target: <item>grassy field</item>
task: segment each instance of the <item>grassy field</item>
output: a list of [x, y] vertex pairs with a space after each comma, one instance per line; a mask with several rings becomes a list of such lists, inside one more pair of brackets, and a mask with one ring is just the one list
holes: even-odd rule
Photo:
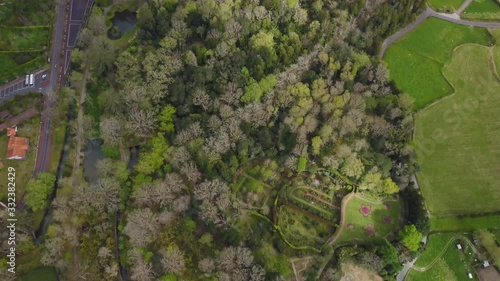
[[463, 4], [464, 0], [428, 0], [428, 5], [432, 8], [437, 11], [454, 11], [456, 10]]
[[494, 0], [474, 0], [460, 16], [465, 19], [480, 20], [496, 20], [500, 19], [500, 5]]
[[485, 216], [465, 218], [457, 218], [453, 217], [443, 218], [435, 218], [431, 219], [430, 224], [430, 230], [437, 232], [452, 232], [465, 231], [469, 232], [480, 229], [496, 229], [500, 230], [500, 215], [493, 215], [489, 216]]
[[[466, 244], [457, 240], [451, 243], [441, 258], [439, 256], [448, 244], [448, 242], [456, 235], [451, 233], [444, 234], [435, 234], [430, 236], [426, 248], [416, 261], [415, 266], [420, 267], [425, 267], [430, 265], [437, 257], [437, 262], [430, 267], [427, 271], [421, 272], [414, 270], [409, 271], [405, 281], [425, 281], [429, 280], [438, 281], [462, 281], [469, 280], [466, 273], [470, 272], [474, 275], [472, 268], [474, 261], [473, 255], [468, 255], [471, 251], [470, 247]], [[457, 249], [456, 244], [459, 243], [463, 246], [462, 252]]]
[[418, 179], [428, 209], [433, 217], [450, 217], [462, 214], [475, 214], [499, 211], [500, 189], [499, 177], [500, 173], [500, 165], [497, 160], [500, 156], [499, 142], [500, 138], [500, 124], [496, 119], [498, 108], [500, 104], [500, 83], [492, 70], [490, 48], [476, 45], [464, 45], [455, 50], [452, 61], [443, 69], [444, 73], [456, 90], [455, 94], [422, 111], [417, 115], [415, 133], [415, 140], [420, 168]]
[[48, 46], [50, 35], [50, 27], [4, 27], [0, 27], [0, 51], [13, 51], [17, 52], [29, 50], [42, 50], [48, 48]]
[[[368, 201], [360, 195], [356, 195], [347, 203], [344, 226], [340, 235], [334, 243], [338, 245], [344, 243], [354, 241], [370, 242], [385, 238], [394, 232], [400, 226], [401, 208], [399, 201], [390, 200], [384, 202]], [[368, 214], [363, 214], [361, 210], [362, 206], [369, 208]], [[370, 233], [367, 229], [370, 225], [374, 229], [374, 233]]]
[[450, 60], [454, 48], [465, 43], [475, 43], [488, 46], [492, 44], [492, 38], [486, 29], [476, 28], [471, 28], [451, 23], [438, 19], [430, 18], [406, 36], [402, 38], [390, 46], [385, 55], [384, 60], [387, 64], [390, 71], [390, 75], [400, 89], [415, 98], [415, 109], [419, 110], [436, 100], [449, 94], [453, 93], [453, 89], [442, 74], [442, 69], [445, 63]]

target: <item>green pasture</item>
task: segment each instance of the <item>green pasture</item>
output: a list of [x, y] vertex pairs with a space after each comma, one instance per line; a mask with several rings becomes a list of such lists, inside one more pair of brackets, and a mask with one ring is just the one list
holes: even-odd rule
[[492, 215], [488, 216], [471, 217], [463, 218], [450, 217], [442, 218], [432, 218], [430, 221], [430, 230], [434, 232], [452, 232], [465, 231], [470, 232], [481, 229], [496, 229], [500, 230], [500, 215]]
[[12, 27], [0, 26], [0, 51], [11, 51], [40, 50], [48, 48], [49, 41], [50, 35], [50, 28], [42, 26], [32, 27]]
[[[432, 266], [425, 271], [421, 272], [414, 270], [409, 271], [405, 281], [425, 281], [429, 280], [442, 281], [464, 281], [469, 280], [467, 274], [469, 272], [474, 273], [472, 266], [474, 262], [474, 256], [468, 253], [472, 251], [468, 245], [460, 240], [456, 240], [450, 243], [449, 243], [456, 234], [450, 233], [446, 233], [442, 234], [434, 234], [429, 237], [426, 247], [415, 263], [415, 266], [420, 267]], [[459, 251], [457, 247], [458, 242], [463, 246], [462, 251]], [[433, 261], [436, 261], [433, 265]]]
[[428, 0], [428, 5], [432, 8], [437, 11], [447, 12], [451, 12], [456, 10], [463, 4], [464, 0]]
[[[349, 242], [366, 242], [376, 241], [389, 236], [400, 227], [401, 221], [401, 206], [399, 201], [392, 200], [382, 201], [374, 201], [363, 198], [362, 195], [356, 194], [347, 204], [345, 212], [345, 219], [342, 231], [339, 237], [333, 242], [338, 245]], [[369, 206], [370, 210], [369, 215], [365, 217], [360, 211], [362, 205]], [[364, 228], [370, 225], [376, 230], [373, 236], [368, 235]], [[391, 220], [387, 223], [383, 222], [386, 216]], [[353, 228], [349, 229], [350, 224]]]
[[500, 198], [500, 164], [497, 160], [500, 156], [498, 145], [500, 138], [500, 127], [497, 119], [500, 102], [500, 83], [492, 68], [490, 48], [482, 46], [468, 44], [457, 48], [450, 63], [445, 66], [443, 72], [455, 89], [456, 93], [418, 113], [416, 120], [415, 139], [418, 161], [420, 169], [417, 175], [424, 199], [432, 217], [451, 217], [463, 214], [481, 214], [500, 210], [499, 202]]
[[494, 0], [473, 0], [471, 3], [461, 15], [461, 18], [475, 20], [500, 20], [500, 5]]
[[415, 99], [415, 109], [419, 110], [440, 98], [453, 93], [453, 88], [446, 80], [441, 71], [446, 62], [450, 60], [453, 51], [456, 47], [466, 43], [474, 43], [482, 45], [492, 45], [492, 40], [491, 36], [486, 29], [478, 28], [472, 28], [447, 22], [436, 18], [429, 18], [414, 30], [404, 37], [400, 39], [389, 47], [383, 59], [387, 64], [391, 78], [395, 81], [398, 88], [407, 93]]

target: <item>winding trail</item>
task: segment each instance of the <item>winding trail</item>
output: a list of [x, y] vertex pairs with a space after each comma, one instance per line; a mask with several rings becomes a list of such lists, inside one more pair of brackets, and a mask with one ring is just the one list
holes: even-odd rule
[[460, 240], [470, 246], [476, 256], [482, 259], [482, 256], [470, 240], [466, 237], [462, 235], [457, 235], [449, 240], [445, 246], [439, 254], [428, 264], [426, 266], [420, 267], [413, 265], [410, 269], [420, 272], [424, 272], [428, 270], [434, 266], [442, 257], [447, 251], [452, 244], [457, 240]]
[[462, 235], [456, 235], [450, 239], [440, 252], [430, 263], [425, 266], [421, 267], [415, 266], [414, 264], [418, 259], [418, 257], [411, 261], [407, 263], [405, 263], [403, 269], [399, 273], [396, 278], [397, 281], [404, 281], [407, 274], [410, 270], [414, 270], [418, 272], [424, 272], [432, 268], [442, 257], [446, 253], [449, 248], [456, 240], [460, 240], [469, 245], [473, 251], [476, 256], [481, 259], [484, 259], [484, 257], [477, 249], [470, 240], [466, 237]]
[[434, 17], [440, 19], [457, 24], [472, 27], [495, 28], [500, 28], [500, 22], [486, 22], [474, 21], [462, 20], [459, 15], [473, 0], [467, 0], [456, 12], [452, 14], [444, 13], [439, 13], [433, 10], [429, 7], [412, 23], [397, 32], [391, 36], [385, 39], [381, 47], [378, 57], [382, 59], [388, 47], [393, 43], [407, 34], [418, 26], [426, 19], [430, 17]]

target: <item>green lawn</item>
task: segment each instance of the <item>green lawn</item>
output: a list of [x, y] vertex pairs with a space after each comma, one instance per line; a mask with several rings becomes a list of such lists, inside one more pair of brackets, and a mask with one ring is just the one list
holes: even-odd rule
[[415, 109], [419, 110], [436, 100], [449, 94], [453, 93], [453, 89], [441, 72], [444, 65], [451, 57], [454, 48], [465, 43], [475, 43], [483, 45], [492, 45], [492, 40], [491, 36], [486, 29], [478, 28], [471, 28], [451, 23], [435, 18], [430, 18], [406, 36], [402, 38], [390, 46], [385, 55], [384, 60], [387, 64], [391, 77], [400, 89], [415, 98]]
[[10, 27], [2, 26], [0, 29], [0, 51], [12, 51], [35, 50], [39, 50], [48, 48], [50, 33], [50, 29], [47, 27]]
[[452, 60], [444, 69], [444, 73], [456, 90], [455, 94], [422, 111], [417, 115], [415, 133], [415, 140], [419, 165], [418, 180], [428, 209], [433, 217], [450, 217], [462, 214], [476, 214], [499, 211], [500, 189], [499, 177], [500, 173], [500, 164], [497, 160], [500, 156], [500, 150], [497, 145], [500, 140], [500, 126], [496, 118], [500, 104], [500, 83], [494, 76], [491, 66], [490, 48], [476, 45], [465, 45], [456, 49]]
[[464, 218], [457, 218], [453, 217], [443, 218], [435, 218], [431, 219], [430, 224], [430, 231], [447, 231], [451, 232], [462, 231], [467, 231], [469, 232], [480, 229], [500, 229], [500, 215], [490, 215], [492, 216], [487, 216]]
[[[368, 201], [358, 194], [349, 201], [346, 208], [346, 211], [344, 227], [340, 235], [334, 243], [338, 245], [343, 243], [356, 241], [365, 243], [379, 240], [381, 238], [385, 238], [391, 234], [400, 227], [401, 211], [401, 206], [399, 201], [390, 200], [385, 202], [386, 204], [380, 202], [372, 203], [376, 201]], [[371, 209], [368, 215], [364, 216], [360, 211], [362, 205], [368, 206]], [[374, 226], [375, 232], [373, 236], [369, 235], [365, 229], [369, 225]], [[385, 217], [388, 219], [387, 223], [383, 221]]]
[[54, 268], [50, 267], [44, 267], [39, 267], [28, 272], [27, 273], [20, 276], [20, 281], [57, 281], [59, 280], [56, 272]]
[[[441, 234], [434, 234], [430, 236], [425, 249], [416, 261], [415, 266], [420, 267], [424, 267], [430, 265], [437, 257], [437, 262], [430, 268], [427, 271], [421, 272], [414, 270], [409, 271], [405, 281], [425, 281], [429, 280], [438, 281], [462, 281], [470, 280], [467, 276], [468, 271], [474, 274], [472, 267], [474, 259], [473, 255], [467, 255], [471, 251], [470, 247], [466, 244], [457, 240], [451, 243], [441, 258], [439, 256], [445, 248], [448, 243], [456, 234], [451, 233], [445, 233]], [[463, 248], [462, 252], [459, 251], [456, 246], [457, 242], [461, 244]]]
[[500, 5], [494, 0], [474, 0], [460, 16], [465, 19], [480, 20], [496, 20], [500, 19]]
[[10, 70], [11, 69], [16, 67], [17, 65], [17, 64], [8, 54], [4, 54], [0, 53], [0, 74]]
[[463, 4], [464, 0], [428, 0], [428, 5], [432, 8], [437, 11], [454, 11], [456, 10]]

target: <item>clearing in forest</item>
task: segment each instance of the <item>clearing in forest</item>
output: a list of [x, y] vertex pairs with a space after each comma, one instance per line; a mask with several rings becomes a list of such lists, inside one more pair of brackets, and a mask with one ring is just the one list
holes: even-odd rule
[[[455, 239], [456, 234], [450, 233], [445, 233], [441, 234], [434, 234], [429, 237], [428, 242], [423, 252], [418, 258], [413, 267], [416, 268], [409, 271], [405, 281], [425, 281], [429, 280], [444, 281], [464, 281], [469, 280], [467, 273], [475, 274], [473, 267], [475, 263], [475, 257], [468, 243], [464, 243], [461, 239]], [[460, 251], [457, 247], [457, 243], [461, 245], [462, 249]]]
[[434, 18], [429, 18], [414, 30], [404, 37], [397, 41], [389, 47], [384, 57], [384, 61], [387, 63], [391, 78], [395, 81], [397, 86], [404, 92], [412, 96], [415, 100], [414, 109], [419, 110], [423, 108], [427, 105], [445, 96], [453, 93], [453, 89], [442, 74], [443, 65], [450, 60], [454, 48], [466, 43], [474, 43], [488, 46], [492, 44], [492, 40], [491, 36], [485, 28], [471, 28]]
[[416, 118], [415, 141], [420, 170], [417, 174], [420, 187], [431, 217], [450, 217], [466, 214], [481, 214], [499, 211], [500, 189], [500, 131], [500, 124], [497, 117], [500, 104], [500, 79], [496, 73], [493, 54], [500, 55], [500, 52], [494, 52], [492, 48], [467, 43], [455, 49], [451, 62], [446, 65], [443, 72], [455, 89], [455, 93], [418, 113]]
[[497, 0], [473, 0], [471, 3], [461, 15], [461, 18], [465, 19], [476, 20], [500, 20], [500, 4], [495, 1]]
[[354, 193], [346, 197], [347, 202], [344, 202], [345, 206], [345, 210], [344, 219], [336, 235], [332, 238], [331, 242], [337, 245], [350, 242], [362, 242], [366, 243], [378, 241], [387, 237], [395, 232], [401, 225], [401, 206], [399, 201], [395, 200], [388, 200], [380, 201], [374, 198], [369, 198], [357, 193]]

